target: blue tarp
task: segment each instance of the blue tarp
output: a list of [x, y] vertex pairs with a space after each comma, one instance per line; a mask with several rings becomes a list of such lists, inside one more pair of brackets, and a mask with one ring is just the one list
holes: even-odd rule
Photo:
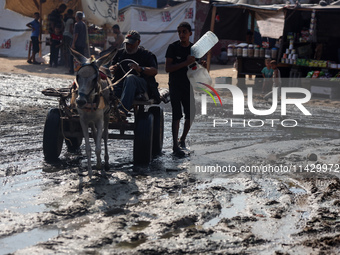
[[157, 0], [120, 0], [118, 6], [118, 8], [119, 10], [124, 8], [130, 5], [137, 5], [150, 7], [157, 8]]

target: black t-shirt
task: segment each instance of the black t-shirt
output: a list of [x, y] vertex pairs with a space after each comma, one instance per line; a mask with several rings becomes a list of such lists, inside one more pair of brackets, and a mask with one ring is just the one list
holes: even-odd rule
[[[158, 69], [158, 65], [156, 56], [151, 52], [145, 49], [140, 45], [137, 52], [133, 54], [128, 54], [124, 48], [118, 50], [117, 54], [115, 56], [112, 61], [112, 65], [119, 63], [122, 65], [116, 70], [113, 82], [115, 82], [124, 76], [130, 69], [128, 65], [132, 62], [127, 60], [130, 59], [138, 63], [142, 67], [153, 67]], [[156, 81], [155, 76], [149, 76], [142, 74], [139, 75], [147, 81], [148, 87], [148, 91], [149, 97], [154, 99], [158, 102], [160, 102], [160, 97], [158, 89], [158, 84]], [[137, 72], [133, 70], [130, 74], [138, 75]], [[126, 59], [127, 61], [122, 61]]]
[[[127, 73], [130, 69], [129, 64], [133, 62], [129, 61], [121, 61], [124, 60], [131, 59], [138, 63], [140, 67], [153, 67], [157, 69], [158, 69], [158, 65], [156, 56], [151, 52], [147, 50], [140, 46], [135, 54], [128, 54], [124, 48], [118, 50], [117, 54], [115, 56], [112, 61], [112, 65], [113, 65], [119, 62], [122, 66], [118, 68], [115, 73], [114, 82], [123, 77], [125, 73], [124, 73], [122, 69]], [[154, 76], [146, 76], [142, 74], [141, 73], [141, 77], [147, 80], [148, 84], [149, 83], [155, 80]], [[137, 74], [134, 70], [130, 73], [137, 75]]]
[[75, 46], [77, 47], [81, 47], [85, 48], [87, 44], [86, 43], [86, 32], [87, 28], [84, 22], [82, 21], [78, 21], [74, 26], [74, 34], [78, 34], [77, 41], [76, 39]]
[[[188, 55], [192, 55], [191, 54], [190, 50], [193, 44], [191, 42], [188, 47], [184, 47], [180, 45], [180, 41], [179, 40], [169, 45], [165, 56], [166, 58], [170, 58], [173, 60], [172, 64], [177, 64], [186, 61]], [[190, 85], [190, 82], [187, 76], [187, 72], [188, 68], [184, 67], [176, 71], [172, 72], [169, 73], [169, 84], [172, 85]]]
[[62, 27], [62, 16], [58, 9], [54, 9], [48, 16], [49, 26], [49, 34], [54, 33], [54, 29], [57, 25], [58, 26]]

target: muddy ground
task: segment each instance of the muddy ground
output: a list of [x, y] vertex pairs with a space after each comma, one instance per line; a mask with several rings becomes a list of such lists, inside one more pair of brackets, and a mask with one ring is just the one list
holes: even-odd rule
[[[281, 126], [255, 128], [245, 127], [230, 128], [223, 126], [212, 129], [213, 114], [198, 117], [190, 136], [190, 156], [180, 159], [173, 157], [171, 147], [171, 110], [169, 104], [163, 105], [165, 112], [165, 135], [163, 153], [147, 167], [134, 167], [132, 160], [132, 141], [110, 140], [110, 170], [106, 179], [97, 174], [91, 179], [78, 174], [87, 168], [83, 144], [80, 152], [73, 154], [63, 149], [58, 163], [53, 165], [45, 163], [42, 150], [42, 142], [44, 123], [48, 109], [59, 106], [56, 98], [43, 96], [40, 91], [48, 87], [67, 87], [70, 83], [69, 79], [42, 77], [26, 74], [0, 73], [0, 113], [0, 175], [1, 183], [0, 216], [0, 253], [30, 254], [340, 254], [340, 192], [339, 169], [335, 166], [340, 162], [339, 101], [313, 98], [308, 105], [313, 117], [297, 117], [295, 109], [290, 109], [288, 117], [298, 119], [299, 127], [286, 129]], [[271, 165], [293, 166], [303, 171], [285, 173], [237, 173], [197, 172], [197, 168], [217, 164], [234, 166]], [[227, 95], [223, 98], [225, 117], [230, 118], [231, 97]], [[326, 166], [325, 171], [309, 171], [312, 164]], [[256, 104], [261, 107], [267, 106], [260, 96], [256, 96]], [[250, 113], [245, 118], [255, 118]], [[95, 166], [94, 155], [91, 160]]]

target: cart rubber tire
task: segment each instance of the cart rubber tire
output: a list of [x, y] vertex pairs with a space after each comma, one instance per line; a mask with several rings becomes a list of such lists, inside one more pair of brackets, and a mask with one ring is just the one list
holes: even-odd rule
[[79, 130], [81, 134], [82, 135], [78, 136], [65, 137], [65, 143], [69, 152], [77, 152], [79, 149], [82, 143], [83, 137], [83, 133], [81, 127], [80, 122], [77, 122], [63, 121], [63, 126], [64, 132], [68, 131], [69, 132], [77, 134], [79, 134]]
[[58, 108], [53, 108], [51, 109], [50, 109], [47, 115], [44, 128], [43, 141], [43, 151], [45, 159], [48, 162], [52, 162], [57, 161], [62, 149], [63, 141], [63, 136], [61, 130], [61, 126], [60, 113]]
[[158, 106], [151, 106], [148, 110], [148, 112], [153, 114], [154, 118], [153, 131], [153, 137], [152, 152], [153, 156], [158, 155], [161, 153], [163, 147], [164, 129], [164, 113], [162, 108]]
[[67, 139], [65, 139], [65, 143], [67, 147], [69, 152], [74, 152], [78, 151], [82, 143], [83, 137], [67, 137]]
[[142, 112], [144, 113], [139, 113], [136, 122], [134, 133], [134, 139], [133, 156], [134, 164], [141, 164], [145, 165], [149, 164], [152, 158], [152, 151], [153, 129], [153, 125], [154, 119], [153, 114], [146, 112]]

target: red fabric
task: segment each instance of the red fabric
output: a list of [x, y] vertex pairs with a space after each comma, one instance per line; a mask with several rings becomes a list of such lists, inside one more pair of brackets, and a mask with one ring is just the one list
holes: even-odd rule
[[62, 40], [63, 36], [62, 34], [58, 35], [57, 35], [53, 33], [51, 35], [51, 39], [54, 40], [58, 41]]
[[100, 74], [100, 78], [103, 80], [106, 80], [107, 79], [107, 75], [100, 71], [99, 74]]

